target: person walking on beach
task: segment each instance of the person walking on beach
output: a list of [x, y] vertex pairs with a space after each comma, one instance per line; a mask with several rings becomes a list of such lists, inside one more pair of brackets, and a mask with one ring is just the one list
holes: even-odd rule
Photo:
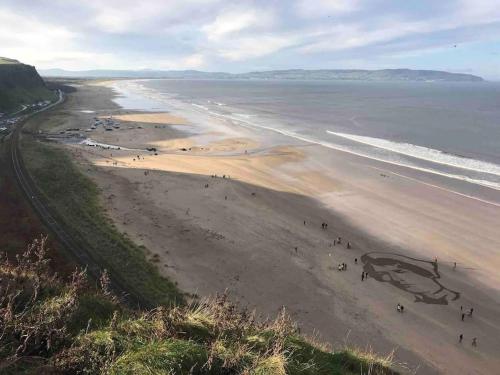
[[304, 219], [304, 223], [303, 221], [304, 227], [306, 225], [306, 221]]
[[471, 308], [468, 314], [471, 318], [472, 317], [473, 311], [475, 309]]
[[457, 265], [455, 261], [454, 264], [453, 269], [455, 270]]
[[351, 245], [350, 242], [347, 242], [347, 249], [351, 249]]
[[475, 336], [472, 340], [472, 346], [475, 347], [477, 346], [477, 339]]
[[361, 280], [364, 281], [365, 274], [363, 270], [361, 277]]
[[461, 315], [461, 320], [464, 321], [465, 314], [463, 312]]
[[463, 339], [463, 334], [460, 334], [459, 337], [459, 343], [462, 343]]

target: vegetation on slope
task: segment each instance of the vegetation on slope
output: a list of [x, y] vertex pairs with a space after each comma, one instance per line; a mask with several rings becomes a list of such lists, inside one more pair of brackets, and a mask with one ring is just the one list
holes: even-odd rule
[[253, 313], [241, 312], [223, 296], [187, 307], [162, 307], [146, 312], [126, 309], [110, 292], [106, 274], [101, 279], [100, 288], [92, 288], [83, 271], [77, 271], [65, 282], [51, 274], [45, 255], [45, 240], [40, 238], [13, 264], [3, 259], [0, 263], [0, 372], [6, 374], [235, 374], [273, 375], [297, 374], [394, 374], [388, 367], [391, 361], [347, 349], [333, 352], [301, 336], [293, 323], [283, 310], [274, 321], [258, 322]]
[[96, 185], [79, 171], [70, 158], [63, 150], [57, 147], [39, 142], [25, 133], [22, 139], [22, 145], [23, 159], [30, 174], [43, 194], [58, 222], [63, 224], [66, 232], [84, 248], [88, 250], [99, 265], [109, 270], [114, 279], [118, 279], [124, 287], [149, 305], [169, 305], [183, 302], [183, 296], [172, 282], [161, 276], [155, 266], [146, 259], [144, 248], [136, 245], [125, 235], [119, 232], [112, 222], [104, 213], [99, 201], [99, 192]]
[[56, 95], [47, 88], [43, 80], [39, 75], [34, 67], [20, 63], [13, 59], [0, 58], [0, 112], [12, 111], [24, 104], [31, 104], [39, 101], [50, 100], [55, 100]]

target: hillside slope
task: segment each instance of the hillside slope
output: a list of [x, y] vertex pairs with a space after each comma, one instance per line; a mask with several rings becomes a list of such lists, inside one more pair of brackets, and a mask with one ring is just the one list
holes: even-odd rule
[[0, 337], [0, 373], [8, 375], [21, 374], [79, 374], [96, 375], [103, 374], [212, 375], [355, 375], [360, 374], [383, 375], [397, 375], [390, 367], [391, 357], [383, 358], [350, 348], [334, 351], [301, 335], [293, 322], [283, 310], [275, 320], [258, 321], [253, 313], [238, 310], [225, 295], [186, 306], [161, 307], [148, 312], [128, 309], [109, 291], [109, 280], [105, 273], [101, 278], [99, 289], [86, 278], [84, 271], [75, 271], [70, 279], [64, 280], [55, 276], [46, 257], [45, 238], [35, 241], [13, 264], [0, 254], [0, 326], [2, 330]]
[[181, 79], [258, 79], [267, 80], [271, 79], [290, 80], [343, 80], [376, 81], [434, 81], [457, 82], [482, 82], [483, 78], [469, 74], [453, 73], [443, 71], [425, 70], [399, 69], [367, 70], [328, 69], [316, 70], [293, 69], [285, 70], [258, 71], [245, 73], [206, 72], [193, 70], [171, 71], [149, 70], [103, 70], [69, 71], [58, 69], [41, 70], [42, 76], [57, 77], [107, 78], [158, 78]]
[[35, 67], [23, 64], [15, 60], [0, 57], [0, 112], [7, 112], [12, 111], [24, 104], [31, 104], [38, 101], [49, 100], [54, 99], [54, 94], [46, 87], [45, 83], [36, 70]]

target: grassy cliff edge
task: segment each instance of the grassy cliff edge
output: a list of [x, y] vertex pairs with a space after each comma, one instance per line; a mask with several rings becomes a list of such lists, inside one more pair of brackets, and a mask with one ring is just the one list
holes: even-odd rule
[[24, 105], [28, 105], [40, 101], [49, 100], [51, 101], [55, 99], [56, 95], [46, 87], [45, 83], [36, 71], [35, 67], [23, 64], [15, 60], [0, 57], [0, 112], [8, 112], [13, 111]]
[[379, 358], [374, 355], [347, 348], [334, 351], [301, 335], [296, 326], [283, 309], [274, 320], [260, 322], [252, 313], [238, 310], [225, 295], [184, 307], [162, 307], [149, 311], [131, 310], [122, 305], [110, 291], [107, 276], [102, 275], [99, 288], [94, 288], [82, 271], [75, 271], [67, 281], [52, 275], [46, 256], [45, 239], [35, 241], [15, 263], [8, 263], [4, 257], [0, 263], [0, 325], [3, 331], [0, 337], [0, 374], [235, 374], [262, 375], [303, 374], [307, 375], [364, 374], [395, 374], [390, 368], [392, 358]]

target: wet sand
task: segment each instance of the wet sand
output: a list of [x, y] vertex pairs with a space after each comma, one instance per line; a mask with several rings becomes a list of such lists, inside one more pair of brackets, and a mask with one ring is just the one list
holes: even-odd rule
[[[116, 151], [79, 145], [67, 145], [68, 149], [84, 170], [101, 187], [103, 204], [119, 228], [160, 257], [159, 268], [184, 290], [202, 296], [228, 289], [234, 298], [264, 314], [273, 314], [284, 304], [306, 332], [317, 332], [336, 347], [346, 342], [384, 354], [396, 348], [396, 357], [418, 373], [481, 374], [495, 373], [500, 363], [500, 298], [499, 285], [500, 207], [449, 192], [446, 185], [424, 174], [284, 138], [274, 140], [270, 147], [264, 135], [242, 130], [240, 135], [207, 129], [205, 134], [189, 132], [193, 125], [179, 114], [132, 113], [118, 108], [110, 101], [111, 93], [104, 87], [84, 86], [65, 105], [66, 121], [59, 127], [91, 121], [93, 115], [77, 111], [83, 104], [101, 116], [121, 117], [122, 129], [113, 132], [95, 131], [90, 136], [98, 142], [133, 148], [157, 147], [157, 155], [151, 152]], [[474, 315], [461, 321], [460, 305], [465, 311], [474, 306]], [[405, 305], [405, 314], [396, 312], [396, 303]], [[337, 271], [337, 265], [346, 262], [348, 271]], [[360, 280], [364, 270], [373, 274], [365, 281]], [[471, 347], [471, 337], [478, 337], [478, 348]], [[341, 245], [331, 245], [339, 235], [343, 240]], [[458, 344], [459, 333], [464, 333], [464, 343]], [[320, 226], [328, 222], [327, 231]]]

